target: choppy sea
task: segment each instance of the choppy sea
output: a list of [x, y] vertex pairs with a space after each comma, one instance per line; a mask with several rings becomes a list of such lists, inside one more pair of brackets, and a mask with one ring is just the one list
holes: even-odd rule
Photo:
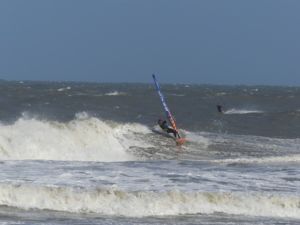
[[[0, 224], [169, 224], [228, 224], [232, 225], [265, 224], [300, 224], [300, 87], [242, 86], [180, 85], [163, 84], [161, 87], [170, 108], [174, 115], [181, 133], [188, 141], [181, 147], [176, 146], [173, 139], [161, 133], [156, 123], [157, 119], [165, 116], [153, 84], [114, 84], [58, 82], [0, 81]], [[221, 104], [224, 110], [223, 114], [217, 112], [216, 104]]]

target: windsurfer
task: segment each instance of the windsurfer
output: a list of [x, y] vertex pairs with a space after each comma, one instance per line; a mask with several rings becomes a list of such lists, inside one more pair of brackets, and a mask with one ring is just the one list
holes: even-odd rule
[[180, 138], [180, 137], [177, 131], [171, 127], [169, 126], [168, 125], [166, 120], [159, 119], [158, 121], [158, 125], [160, 126], [162, 130], [166, 131], [167, 133], [171, 133], [173, 134], [175, 138]]
[[223, 113], [223, 109], [222, 105], [217, 104], [219, 105], [216, 106], [219, 113]]

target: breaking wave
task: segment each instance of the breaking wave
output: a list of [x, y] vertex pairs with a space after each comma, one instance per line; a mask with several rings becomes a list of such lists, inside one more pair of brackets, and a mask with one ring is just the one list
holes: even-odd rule
[[223, 163], [239, 162], [243, 163], [278, 162], [300, 162], [299, 157], [295, 157], [299, 149], [299, 139], [280, 139], [263, 137], [197, 132], [182, 130], [182, 134], [186, 137], [187, 141], [185, 145], [180, 148], [176, 146], [174, 140], [164, 133], [158, 127], [152, 128], [136, 123], [120, 123], [104, 120], [90, 116], [85, 113], [78, 113], [74, 119], [68, 122], [62, 122], [43, 120], [31, 117], [25, 114], [12, 124], [0, 124], [0, 160], [51, 160], [74, 161], [102, 161], [106, 162], [121, 161], [144, 160], [166, 160], [170, 159], [191, 160], [208, 160]]
[[145, 191], [128, 192], [114, 189], [94, 189], [90, 190], [82, 188], [43, 186], [39, 186], [20, 184], [16, 185], [12, 184], [0, 184], [0, 205], [25, 209], [53, 210], [77, 213], [96, 213], [106, 215], [133, 217], [172, 215], [195, 214], [201, 213], [206, 214], [211, 214], [217, 212], [240, 215], [280, 217], [300, 218], [300, 200], [299, 196], [290, 196], [262, 193], [244, 193], [210, 192], [185, 192], [177, 190], [163, 192]]
[[136, 158], [127, 151], [130, 147], [139, 147], [148, 146], [145, 141], [141, 142], [135, 138], [135, 132], [144, 133], [150, 132], [148, 128], [139, 124], [117, 124], [113, 122], [104, 121], [97, 118], [91, 117], [84, 113], [79, 113], [74, 120], [66, 123], [51, 121], [41, 120], [24, 116], [19, 119], [14, 123], [10, 125], [6, 125], [0, 124], [0, 160], [24, 160], [28, 159], [35, 160], [61, 160], [84, 161], [124, 161], [133, 160]]
[[296, 163], [300, 162], [300, 154], [296, 154], [298, 155], [282, 156], [263, 157], [259, 158], [242, 158], [230, 159], [216, 160], [212, 160], [212, 162], [229, 164], [230, 163], [246, 163], [244, 164], [251, 163], [255, 163], [259, 164], [266, 163]]

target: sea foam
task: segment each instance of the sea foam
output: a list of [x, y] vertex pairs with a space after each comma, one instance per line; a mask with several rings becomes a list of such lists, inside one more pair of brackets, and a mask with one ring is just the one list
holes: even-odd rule
[[145, 145], [145, 143], [140, 142], [134, 138], [133, 132], [148, 132], [147, 127], [135, 124], [115, 124], [96, 118], [87, 116], [83, 114], [78, 114], [74, 120], [65, 123], [61, 122], [41, 120], [33, 118], [29, 118], [21, 117], [14, 123], [10, 125], [0, 125], [0, 160], [24, 160], [28, 159], [35, 160], [61, 160], [84, 161], [122, 161], [133, 160], [136, 158], [133, 155], [127, 152], [128, 148], [134, 146]]
[[91, 190], [79, 188], [47, 186], [39, 186], [20, 184], [16, 185], [10, 184], [0, 184], [0, 205], [4, 205], [24, 209], [55, 210], [76, 213], [96, 213], [106, 215], [133, 217], [158, 216], [172, 215], [195, 214], [199, 213], [208, 214], [219, 212], [230, 214], [256, 216], [262, 216], [300, 218], [300, 200], [299, 196], [292, 196], [278, 195], [266, 193], [244, 193], [210, 192], [184, 192], [176, 190], [163, 192], [143, 191], [130, 192], [119, 190], [115, 188], [105, 189], [100, 188]]

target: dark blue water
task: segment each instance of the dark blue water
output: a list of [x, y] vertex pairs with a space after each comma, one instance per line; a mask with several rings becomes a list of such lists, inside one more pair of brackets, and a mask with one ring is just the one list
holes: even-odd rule
[[[0, 221], [5, 224], [206, 224], [298, 224], [300, 212], [300, 141], [298, 137], [300, 129], [300, 88], [293, 87], [238, 86], [180, 85], [162, 85], [162, 89], [170, 108], [174, 115], [181, 134], [188, 140], [184, 146], [177, 147], [173, 139], [163, 134], [156, 124], [157, 119], [165, 117], [157, 94], [152, 84], [102, 84], [80, 83], [12, 82], [0, 81], [0, 168]], [[222, 104], [224, 112], [219, 114], [216, 104]]]

